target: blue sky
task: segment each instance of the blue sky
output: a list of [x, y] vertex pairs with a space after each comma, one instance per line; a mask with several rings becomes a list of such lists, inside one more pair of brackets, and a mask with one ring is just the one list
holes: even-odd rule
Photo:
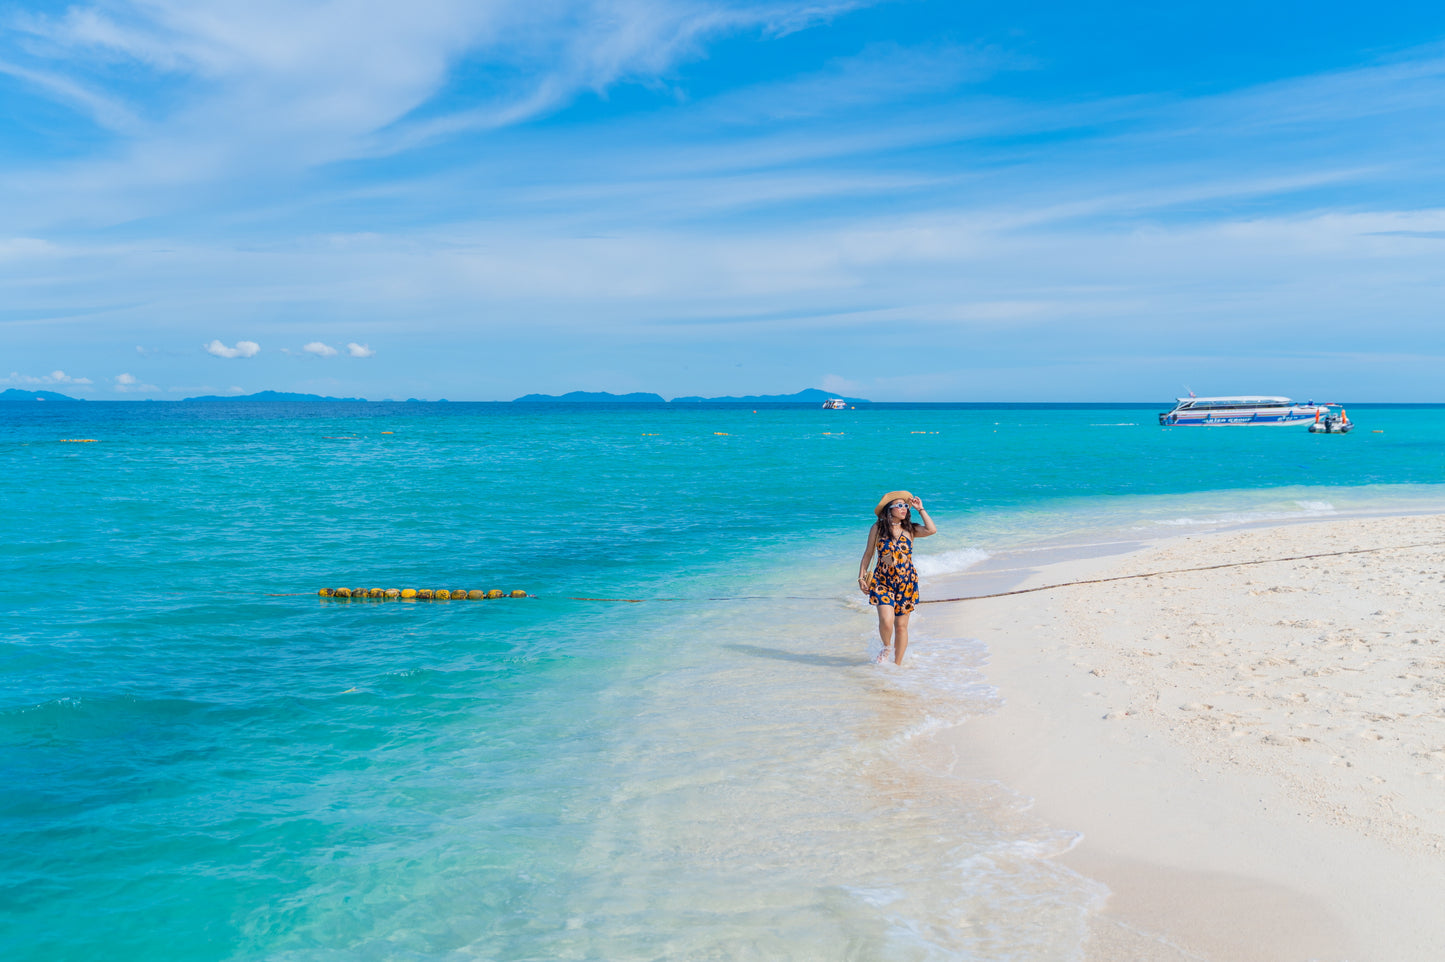
[[281, 390], [379, 398], [508, 399], [527, 392], [783, 393], [814, 386], [879, 400], [1165, 400], [1179, 394], [1275, 393], [1350, 401], [1440, 401], [1445, 345], [1445, 4], [1108, 3], [772, 2], [497, 0], [170, 0], [21, 3], [0, 18], [0, 385], [115, 399]]

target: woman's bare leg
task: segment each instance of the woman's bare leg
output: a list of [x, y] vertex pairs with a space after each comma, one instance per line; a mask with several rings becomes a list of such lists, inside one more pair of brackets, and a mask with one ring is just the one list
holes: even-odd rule
[[877, 605], [878, 619], [878, 630], [885, 654], [891, 648], [893, 640], [895, 620], [894, 609], [893, 605]]
[[895, 664], [901, 665], [908, 645], [908, 625], [911, 612], [894, 616], [895, 654]]

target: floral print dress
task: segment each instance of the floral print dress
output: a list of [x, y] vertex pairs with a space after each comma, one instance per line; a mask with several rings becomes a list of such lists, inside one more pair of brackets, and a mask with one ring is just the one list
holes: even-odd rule
[[918, 579], [913, 563], [911, 537], [901, 536], [897, 538], [881, 537], [877, 543], [878, 560], [873, 572], [869, 600], [870, 605], [892, 605], [896, 614], [906, 614], [914, 610], [919, 598]]

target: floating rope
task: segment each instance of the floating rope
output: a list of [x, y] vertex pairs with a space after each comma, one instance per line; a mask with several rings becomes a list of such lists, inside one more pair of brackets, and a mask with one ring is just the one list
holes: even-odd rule
[[648, 599], [579, 597], [567, 596], [565, 600], [575, 601], [629, 603], [634, 604], [648, 601], [659, 602], [739, 601], [746, 600], [776, 601], [781, 600], [818, 601], [832, 601], [836, 598], [828, 596], [818, 596], [729, 595], [723, 596], [680, 598], [669, 598], [665, 597]]
[[[918, 605], [950, 603], [1005, 597], [1071, 587], [1224, 569], [1398, 550], [1445, 546], [1445, 540], [1402, 545], [1354, 549], [1141, 573], [1073, 581], [978, 595], [919, 600]], [[524, 590], [442, 589], [322, 588], [316, 593], [322, 598], [337, 600], [373, 600], [394, 601], [475, 600], [509, 598], [537, 598]], [[563, 600], [586, 602], [641, 604], [646, 602], [773, 601], [837, 601], [836, 596], [725, 595], [705, 597], [618, 598], [567, 596]], [[274, 593], [267, 597], [296, 597], [301, 593]]]

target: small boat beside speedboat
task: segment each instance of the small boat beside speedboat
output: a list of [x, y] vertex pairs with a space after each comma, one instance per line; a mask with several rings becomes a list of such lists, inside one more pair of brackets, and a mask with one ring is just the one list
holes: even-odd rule
[[1316, 418], [1309, 428], [1310, 433], [1349, 433], [1354, 427], [1353, 422], [1348, 419], [1347, 413], [1342, 406], [1336, 413], [1331, 405], [1324, 405], [1324, 410]]
[[1327, 412], [1329, 405], [1316, 405], [1311, 401], [1299, 404], [1286, 397], [1253, 396], [1192, 397], [1176, 398], [1176, 406], [1170, 411], [1159, 414], [1160, 426], [1272, 426], [1305, 424], [1315, 421], [1322, 412]]

